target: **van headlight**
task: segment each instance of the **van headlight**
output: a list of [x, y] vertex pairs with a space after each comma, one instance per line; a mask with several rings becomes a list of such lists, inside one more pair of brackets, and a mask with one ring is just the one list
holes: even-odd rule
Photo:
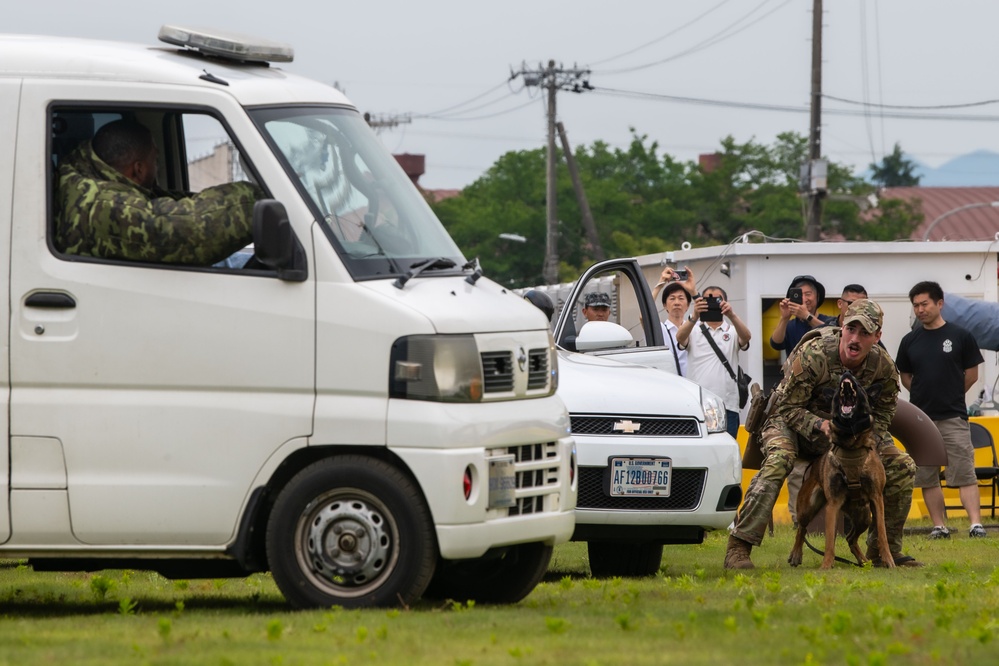
[[726, 409], [723, 400], [711, 391], [701, 389], [701, 402], [704, 413], [705, 426], [708, 433], [726, 432], [727, 426], [727, 418]]
[[475, 339], [470, 335], [419, 335], [400, 338], [393, 344], [390, 363], [390, 397], [407, 399], [449, 402], [477, 402], [481, 400], [483, 392], [482, 368]]

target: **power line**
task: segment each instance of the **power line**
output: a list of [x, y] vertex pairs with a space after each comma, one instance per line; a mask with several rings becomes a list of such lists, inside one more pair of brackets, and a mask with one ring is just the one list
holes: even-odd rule
[[458, 111], [453, 111], [449, 113], [435, 114], [430, 114], [419, 116], [417, 118], [436, 119], [446, 119], [453, 118], [489, 107], [501, 102], [508, 101], [512, 95], [508, 95], [468, 108]]
[[489, 89], [482, 93], [460, 103], [436, 111], [423, 114], [418, 114], [417, 117], [433, 116], [443, 114], [459, 108], [476, 101], [509, 84], [509, 80], [504, 80], [504, 81]]
[[[745, 102], [688, 97], [639, 91], [632, 91], [599, 87], [592, 87], [593, 92], [598, 95], [613, 96], [686, 104], [790, 113], [809, 113], [809, 107]], [[999, 122], [999, 115], [949, 114], [923, 114], [885, 111], [884, 116], [893, 119], [986, 122]], [[864, 112], [860, 110], [835, 109], [823, 109], [824, 114], [847, 116], [863, 116]], [[825, 98], [857, 104], [863, 103], [822, 95]], [[893, 107], [885, 105], [886, 109]]]
[[467, 121], [473, 121], [491, 118], [511, 113], [536, 103], [537, 98], [532, 98], [525, 103], [493, 113], [484, 115], [469, 117], [453, 117], [447, 116], [443, 117], [427, 116], [423, 118], [429, 120], [454, 122]]
[[710, 8], [687, 23], [683, 24], [661, 36], [657, 38], [622, 53], [592, 63], [592, 65], [600, 65], [623, 57], [634, 53], [674, 35], [702, 19], [729, 2], [731, 0], [723, 0]]
[[740, 33], [776, 12], [791, 2], [791, 0], [786, 0], [775, 8], [747, 24], [736, 29], [736, 26], [770, 2], [770, 0], [765, 0], [728, 26], [714, 35], [691, 47], [666, 58], [634, 67], [602, 71], [597, 71], [597, 74], [612, 75], [642, 70], [670, 62], [713, 46]]
[[868, 106], [874, 108], [910, 110], [922, 110], [947, 109], [970, 108], [995, 104], [999, 103], [999, 99], [993, 99], [967, 103], [936, 105], [899, 105], [877, 104], [864, 101], [860, 101], [824, 94], [823, 97], [834, 101], [856, 105]]

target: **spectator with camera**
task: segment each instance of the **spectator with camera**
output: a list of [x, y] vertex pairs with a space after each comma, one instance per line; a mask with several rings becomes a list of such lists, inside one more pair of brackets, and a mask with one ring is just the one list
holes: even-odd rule
[[799, 275], [793, 279], [784, 299], [779, 302], [780, 319], [770, 339], [770, 344], [772, 348], [790, 353], [809, 330], [830, 324], [837, 325], [837, 317], [816, 314], [817, 308], [821, 306], [825, 299], [825, 287], [810, 275]]
[[679, 347], [687, 351], [688, 378], [722, 398], [726, 406], [728, 431], [734, 438], [737, 434], [740, 422], [739, 407], [739, 395], [736, 377], [739, 364], [739, 352], [749, 349], [751, 333], [745, 324], [734, 312], [727, 300], [727, 293], [720, 287], [712, 286], [706, 288], [701, 296], [695, 299], [692, 315], [677, 330], [677, 340]]
[[695, 279], [692, 271], [687, 266], [682, 269], [674, 269], [666, 266], [661, 273], [660, 280], [653, 288], [652, 294], [654, 300], [658, 298], [661, 291], [662, 304], [666, 315], [665, 321], [661, 321], [665, 346], [673, 351], [678, 374], [687, 378], [687, 351], [679, 348], [676, 341], [676, 334], [679, 327], [683, 322], [691, 301], [691, 295], [696, 293]]

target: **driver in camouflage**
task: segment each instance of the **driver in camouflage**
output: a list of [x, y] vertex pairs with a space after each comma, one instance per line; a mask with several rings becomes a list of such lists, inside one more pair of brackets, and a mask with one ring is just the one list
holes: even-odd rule
[[[879, 440], [878, 453], [885, 468], [886, 480], [884, 489], [885, 521], [890, 550], [897, 566], [922, 566], [914, 558], [902, 555], [903, 526], [910, 510], [916, 466], [910, 456], [896, 448], [888, 429], [895, 412], [899, 387], [899, 376], [890, 355], [879, 345], [883, 316], [880, 306], [868, 299], [858, 299], [847, 310], [842, 328], [831, 327], [820, 329], [817, 336], [800, 344], [785, 364], [784, 378], [776, 389], [776, 410], [765, 423], [761, 434], [764, 462], [752, 480], [729, 537], [724, 564], [729, 569], [750, 569], [754, 566], [750, 558], [751, 547], [761, 543], [780, 490], [797, 457], [816, 458], [830, 448], [831, 400], [844, 370], [850, 369], [867, 391], [880, 383], [880, 393], [871, 405], [875, 434]], [[877, 566], [881, 566], [874, 534], [868, 533], [867, 557]]]
[[141, 124], [120, 120], [101, 127], [92, 140], [79, 145], [59, 167], [58, 174], [56, 246], [63, 253], [117, 260], [208, 266], [220, 261], [252, 242], [252, 212], [255, 201], [264, 195], [259, 188], [247, 182], [236, 182], [209, 187], [192, 196], [171, 193], [157, 187], [157, 149], [150, 131]]

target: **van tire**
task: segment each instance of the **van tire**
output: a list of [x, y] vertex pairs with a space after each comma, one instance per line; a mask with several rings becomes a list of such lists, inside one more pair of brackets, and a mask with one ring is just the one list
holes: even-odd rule
[[346, 455], [327, 458], [310, 465], [293, 477], [277, 496], [268, 520], [266, 539], [268, 562], [278, 587], [292, 606], [299, 608], [318, 608], [336, 605], [348, 608], [407, 605], [419, 599], [431, 579], [437, 558], [435, 534], [429, 511], [421, 493], [411, 480], [395, 467], [383, 461], [362, 456]]
[[597, 578], [614, 577], [644, 577], [656, 574], [661, 566], [664, 545], [652, 543], [588, 542], [588, 557], [592, 576]]
[[537, 542], [510, 546], [495, 554], [469, 560], [439, 561], [435, 575], [426, 593], [428, 597], [458, 601], [473, 600], [484, 603], [506, 604], [515, 603], [526, 597], [539, 583], [547, 571], [553, 551], [552, 546]]

